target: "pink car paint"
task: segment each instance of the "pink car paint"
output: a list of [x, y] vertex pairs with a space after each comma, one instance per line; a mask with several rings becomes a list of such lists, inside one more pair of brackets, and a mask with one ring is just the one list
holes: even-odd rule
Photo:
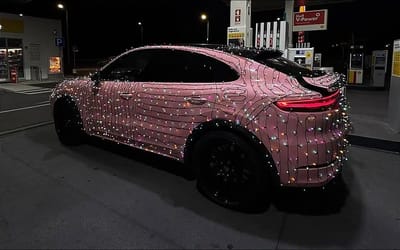
[[[72, 97], [78, 106], [83, 123], [84, 130], [87, 134], [111, 140], [182, 161], [184, 156], [186, 141], [195, 128], [204, 122], [216, 120], [225, 120], [246, 128], [264, 145], [273, 161], [264, 167], [276, 166], [281, 184], [285, 186], [297, 186], [306, 187], [323, 185], [333, 179], [344, 163], [347, 143], [345, 137], [348, 125], [347, 116], [343, 108], [344, 98], [343, 89], [339, 89], [342, 106], [325, 111], [311, 112], [295, 112], [281, 110], [273, 103], [279, 100], [315, 99], [321, 98], [321, 94], [303, 87], [295, 78], [252, 60], [217, 50], [180, 46], [150, 46], [138, 49], [167, 49], [188, 51], [205, 55], [215, 58], [229, 65], [240, 74], [240, 78], [232, 82], [206, 83], [175, 83], [113, 81], [104, 81], [98, 86], [90, 79], [82, 79], [66, 80], [55, 89], [51, 97], [53, 104], [61, 96], [67, 95]], [[310, 84], [328, 89], [335, 83], [340, 81], [340, 75], [331, 74], [316, 78], [304, 77], [304, 80]]]

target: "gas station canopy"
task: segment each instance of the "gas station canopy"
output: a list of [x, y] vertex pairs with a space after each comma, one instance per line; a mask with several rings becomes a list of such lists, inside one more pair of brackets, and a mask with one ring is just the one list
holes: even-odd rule
[[[256, 12], [260, 11], [264, 11], [280, 9], [284, 9], [285, 7], [285, 0], [252, 0], [252, 10]], [[320, 5], [332, 4], [336, 4], [356, 1], [354, 0], [306, 0], [306, 4], [307, 6]], [[223, 0], [225, 3], [230, 4], [231, 0]]]
[[[252, 7], [253, 11], [263, 11], [270, 10], [283, 9], [285, 5], [285, 0], [252, 0]], [[347, 2], [352, 2], [356, 0], [306, 0], [306, 5], [309, 6], [316, 5], [337, 4]], [[2, 4], [21, 4], [30, 2], [33, 0], [1, 0]], [[228, 4], [230, 4], [231, 0], [221, 0]]]
[[27, 3], [32, 1], [30, 0], [2, 0], [2, 4], [22, 4]]

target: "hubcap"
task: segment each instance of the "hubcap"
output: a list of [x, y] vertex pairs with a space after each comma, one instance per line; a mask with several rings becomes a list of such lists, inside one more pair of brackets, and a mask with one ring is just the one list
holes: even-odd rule
[[68, 133], [71, 132], [79, 127], [79, 118], [77, 114], [75, 113], [73, 109], [69, 108], [62, 108], [64, 109], [60, 110], [58, 116], [56, 120], [56, 128], [58, 132], [64, 132]]
[[234, 204], [238, 202], [238, 197], [245, 192], [248, 188], [252, 173], [247, 167], [248, 163], [248, 158], [246, 154], [240, 146], [236, 142], [224, 140], [216, 143], [208, 148], [206, 156], [204, 156], [202, 164], [202, 176], [205, 186], [203, 186], [203, 190], [205, 191], [217, 201], [227, 204]]

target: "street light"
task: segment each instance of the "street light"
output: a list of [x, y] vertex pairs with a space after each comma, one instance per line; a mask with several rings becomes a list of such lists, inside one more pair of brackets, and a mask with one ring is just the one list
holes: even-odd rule
[[60, 3], [58, 3], [57, 6], [57, 8], [65, 11], [65, 23], [66, 31], [65, 29], [66, 37], [66, 46], [67, 52], [66, 56], [68, 68], [70, 65], [70, 52], [69, 29], [69, 19], [68, 10], [64, 4]]
[[73, 57], [73, 74], [76, 74], [76, 53], [80, 52], [79, 51], [79, 49], [75, 46], [72, 47]]
[[143, 43], [143, 35], [144, 29], [143, 24], [140, 20], [138, 23], [139, 28], [140, 26], [141, 40], [141, 45], [145, 45]]
[[203, 13], [202, 15], [201, 13], [201, 20], [203, 21], [207, 21], [207, 33], [206, 42], [209, 43], [209, 28], [210, 30], [209, 25], [209, 20], [207, 15]]

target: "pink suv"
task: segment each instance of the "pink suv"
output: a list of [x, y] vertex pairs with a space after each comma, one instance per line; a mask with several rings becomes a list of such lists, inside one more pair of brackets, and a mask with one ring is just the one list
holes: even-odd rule
[[206, 196], [219, 204], [233, 208], [241, 208], [268, 200], [269, 184], [277, 182], [282, 186], [305, 187], [321, 186], [329, 182], [339, 173], [344, 162], [347, 142], [345, 138], [349, 126], [346, 113], [346, 102], [344, 94], [343, 76], [336, 74], [317, 74], [282, 57], [280, 51], [219, 47], [211, 48], [184, 46], [149, 46], [131, 50], [119, 55], [90, 78], [64, 81], [55, 88], [51, 96], [56, 131], [61, 142], [67, 145], [80, 144], [85, 135], [96, 136], [169, 157], [185, 163], [196, 173], [198, 187]]

